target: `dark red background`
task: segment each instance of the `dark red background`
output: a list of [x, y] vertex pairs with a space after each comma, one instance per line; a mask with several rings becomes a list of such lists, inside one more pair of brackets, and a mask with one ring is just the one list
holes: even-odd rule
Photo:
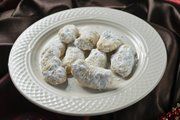
[[[168, 111], [180, 101], [180, 72], [179, 57], [180, 53], [179, 49], [180, 37], [180, 0], [112, 0], [20, 0], [0, 0], [0, 120], [27, 120], [25, 119], [34, 120], [71, 120], [69, 119], [78, 120], [85, 119], [112, 120], [154, 120], [158, 119], [163, 113]], [[156, 88], [148, 95], [140, 101], [133, 105], [125, 109], [112, 113], [104, 115], [91, 117], [76, 117], [57, 114], [49, 112], [34, 105], [25, 99], [16, 89], [12, 83], [8, 73], [8, 69], [7, 64], [9, 52], [13, 44], [18, 36], [29, 26], [36, 21], [42, 18], [55, 12], [78, 7], [83, 7], [85, 6], [101, 6], [113, 8], [125, 11], [133, 14], [143, 19], [152, 25], [157, 31], [161, 36], [166, 46], [167, 51], [168, 59], [167, 67], [164, 75], [162, 79]]]

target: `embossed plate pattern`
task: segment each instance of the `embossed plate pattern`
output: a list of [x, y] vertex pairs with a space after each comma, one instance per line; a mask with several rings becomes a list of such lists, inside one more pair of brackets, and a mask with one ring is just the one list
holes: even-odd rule
[[[103, 114], [111, 112], [122, 109], [131, 105], [138, 101], [144, 97], [150, 92], [151, 92], [158, 83], [162, 77], [166, 67], [166, 63], [167, 59], [166, 50], [163, 42], [161, 38], [157, 32], [148, 24], [142, 20], [132, 15], [122, 11], [107, 8], [91, 7], [86, 8], [80, 8], [68, 10], [56, 13], [40, 20], [32, 25], [21, 34], [18, 38], [14, 44], [10, 53], [8, 67], [9, 65], [9, 71], [13, 82], [16, 87], [22, 95], [35, 104], [48, 110], [53, 111], [58, 113], [74, 115], [94, 115]], [[80, 28], [83, 26], [88, 25], [100, 32], [105, 29], [110, 29], [120, 35], [124, 41], [132, 45], [136, 50], [138, 54], [139, 63], [137, 69], [131, 79], [123, 82], [117, 90], [105, 92], [95, 92], [87, 91], [75, 84], [73, 79], [69, 80], [70, 87], [65, 88], [61, 89], [51, 86], [44, 82], [38, 66], [39, 56], [41, 51], [46, 44], [52, 39], [58, 39], [56, 35], [58, 29], [64, 25], [70, 23], [75, 24]]]

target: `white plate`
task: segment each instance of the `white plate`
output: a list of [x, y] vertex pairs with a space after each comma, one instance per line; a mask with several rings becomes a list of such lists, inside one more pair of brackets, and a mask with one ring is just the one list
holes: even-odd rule
[[[18, 90], [29, 100], [35, 104], [48, 110], [63, 114], [78, 115], [94, 115], [103, 114], [122, 109], [131, 105], [143, 98], [150, 92], [151, 92], [161, 79], [165, 70], [167, 58], [165, 46], [159, 34], [148, 24], [142, 20], [134, 16], [123, 11], [97, 7], [89, 7], [87, 8], [80, 8], [68, 10], [56, 13], [40, 20], [32, 25], [22, 33], [16, 41], [10, 53], [9, 62], [9, 71], [13, 82]], [[124, 42], [132, 45], [136, 49], [139, 59], [138, 66], [133, 76], [128, 80], [119, 85], [119, 89], [105, 92], [100, 92], [84, 89], [76, 84], [74, 79], [69, 79], [68, 84], [57, 87], [53, 87], [45, 82], [42, 77], [39, 66], [39, 57], [42, 50], [48, 43], [58, 38], [57, 35], [57, 30], [66, 24], [75, 24], [80, 28], [84, 26], [88, 26], [100, 33], [105, 30], [108, 29], [121, 36]]]

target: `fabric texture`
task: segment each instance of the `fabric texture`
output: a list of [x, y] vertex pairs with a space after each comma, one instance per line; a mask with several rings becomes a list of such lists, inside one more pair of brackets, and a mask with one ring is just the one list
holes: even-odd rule
[[[0, 0], [0, 120], [27, 120], [25, 119], [33, 120], [71, 120], [69, 119], [78, 120], [97, 120], [154, 120], [159, 119], [163, 113], [168, 111], [180, 101], [180, 56], [180, 49], [179, 51], [180, 43], [180, 4], [178, 0], [110, 0], [20, 0]], [[162, 38], [165, 44], [167, 50], [167, 54], [168, 58], [166, 70], [163, 77], [160, 82], [154, 90], [144, 98], [138, 102], [131, 106], [122, 110], [116, 112], [103, 115], [96, 116], [90, 117], [79, 117], [63, 115], [50, 112], [36, 106], [23, 97], [17, 90], [14, 86], [9, 76], [7, 63], [10, 50], [13, 44], [17, 38], [25, 29], [36, 21], [46, 16], [56, 12], [79, 7], [86, 7], [89, 6], [95, 6], [108, 7], [128, 12], [145, 20], [155, 28]]]

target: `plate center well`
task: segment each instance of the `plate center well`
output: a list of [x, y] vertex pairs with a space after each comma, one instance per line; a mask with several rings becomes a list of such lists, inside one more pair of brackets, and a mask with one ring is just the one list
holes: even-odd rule
[[[142, 43], [142, 38], [135, 33], [135, 32], [131, 31], [123, 26], [118, 24], [112, 23], [108, 21], [98, 20], [82, 20], [78, 21], [73, 21], [62, 24], [57, 23], [57, 24], [52, 26], [47, 30], [43, 32], [38, 36], [40, 37], [35, 37], [35, 38], [37, 42], [31, 43], [30, 44], [31, 52], [28, 52], [27, 59], [29, 61], [28, 64], [29, 64], [27, 68], [28, 68], [29, 73], [32, 75], [34, 80], [41, 86], [53, 93], [66, 96], [77, 97], [90, 97], [99, 95], [104, 94], [108, 94], [116, 92], [120, 92], [124, 87], [128, 87], [129, 84], [132, 84], [136, 82], [135, 79], [138, 75], [139, 74], [140, 74], [144, 64], [145, 64], [145, 60], [146, 54], [145, 49]], [[132, 77], [128, 80], [126, 80], [122, 81], [119, 85], [119, 89], [114, 90], [110, 91], [100, 91], [82, 88], [72, 76], [68, 78], [68, 82], [64, 84], [56, 86], [49, 85], [49, 84], [45, 82], [41, 73], [40, 66], [39, 62], [42, 51], [47, 45], [56, 40], [59, 39], [57, 34], [58, 30], [66, 24], [73, 24], [77, 26], [80, 29], [84, 27], [87, 27], [93, 30], [98, 32], [100, 35], [103, 31], [108, 30], [110, 30], [121, 38], [123, 42], [129, 44], [136, 50], [138, 58], [138, 66], [135, 72]]]

